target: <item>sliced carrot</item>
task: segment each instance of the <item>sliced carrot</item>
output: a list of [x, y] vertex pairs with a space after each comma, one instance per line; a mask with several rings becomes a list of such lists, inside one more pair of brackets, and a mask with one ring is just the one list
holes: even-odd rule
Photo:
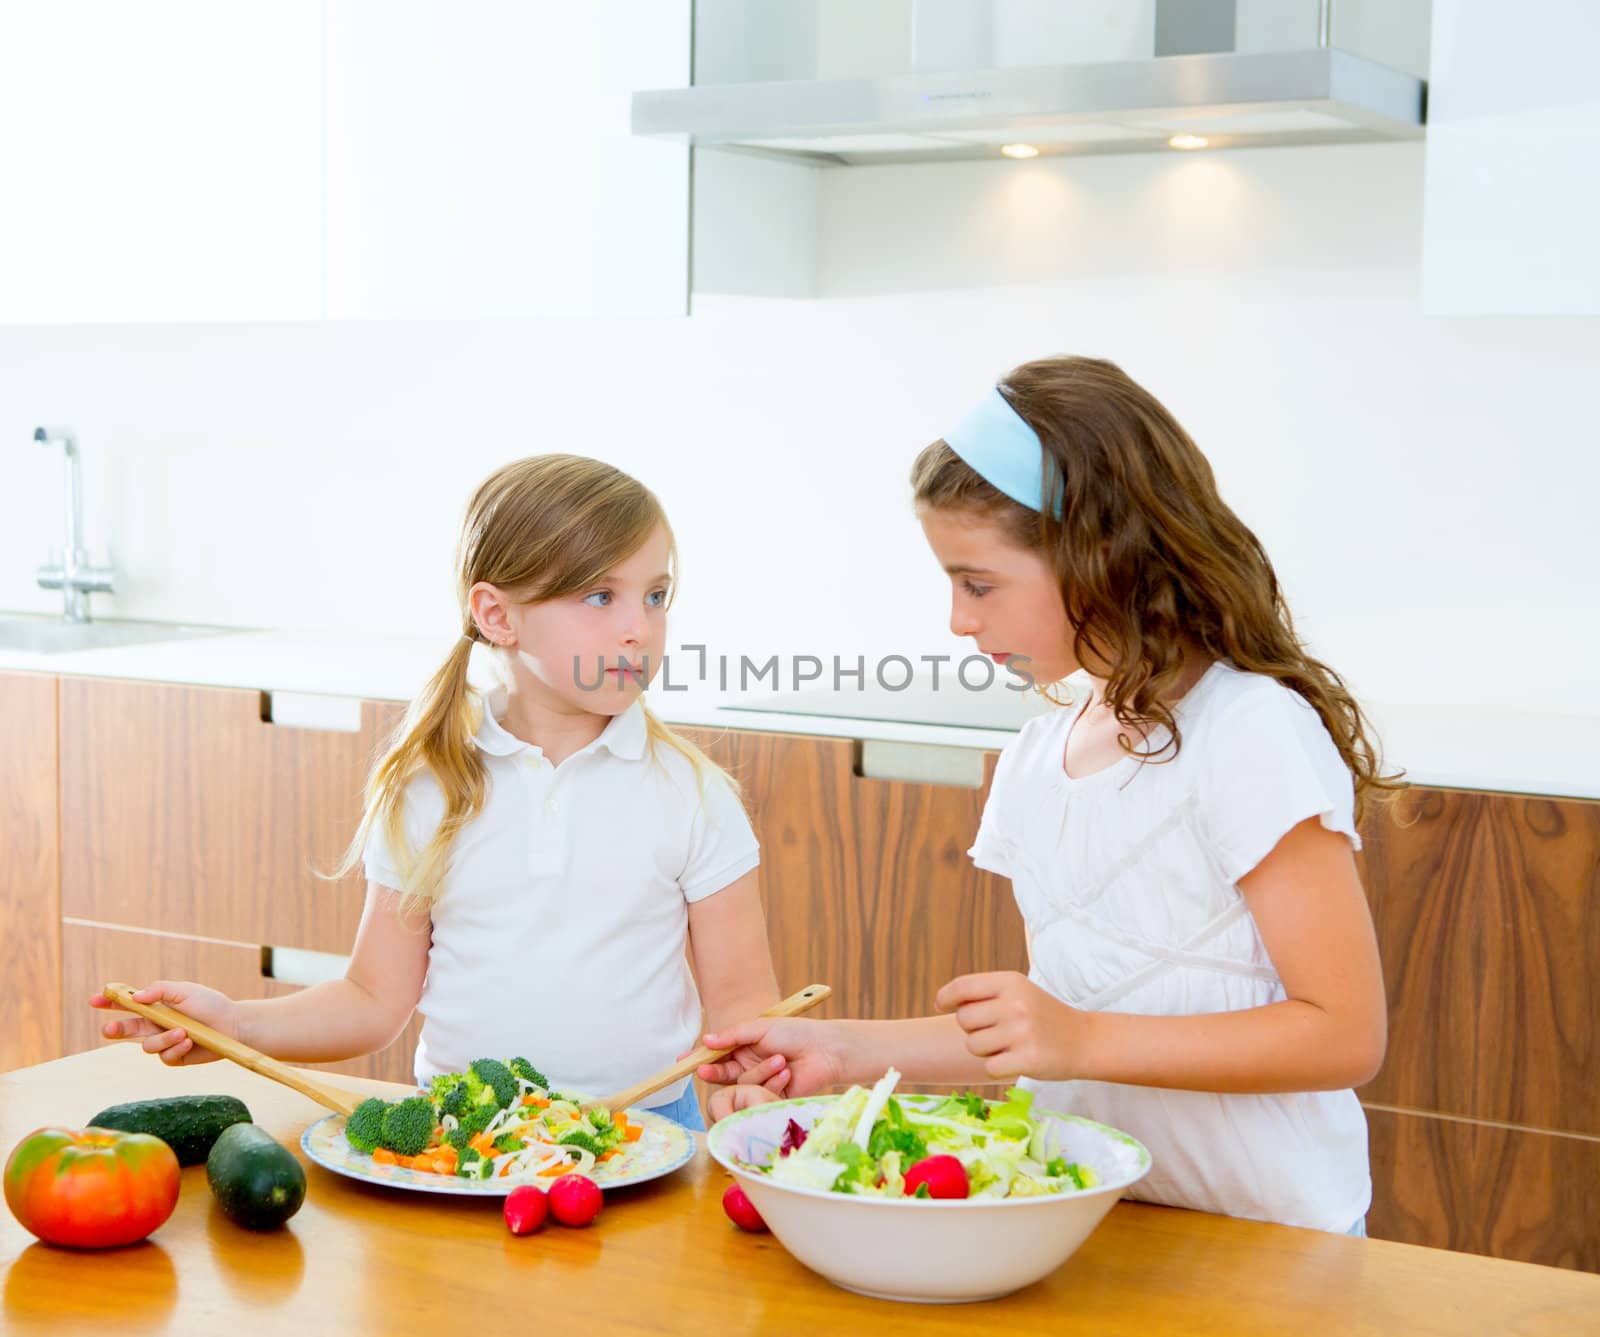
[[494, 1138], [486, 1133], [480, 1133], [469, 1140], [469, 1146], [484, 1155], [492, 1154]]
[[455, 1172], [456, 1164], [454, 1158], [434, 1157], [430, 1168], [435, 1173], [452, 1176]]
[[536, 1108], [545, 1109], [550, 1107], [551, 1101], [545, 1097], [530, 1096], [526, 1099]]
[[642, 1126], [634, 1126], [630, 1125], [622, 1130], [624, 1140], [629, 1143], [638, 1141], [642, 1137], [644, 1130]]
[[375, 1162], [383, 1164], [399, 1164], [399, 1158], [391, 1151], [386, 1148], [378, 1147], [372, 1153], [372, 1158]]
[[572, 1168], [570, 1164], [566, 1163], [558, 1163], [537, 1172], [540, 1177], [553, 1177], [566, 1173]]
[[622, 1153], [614, 1149], [605, 1152], [598, 1157], [599, 1161], [604, 1162], [612, 1160]]

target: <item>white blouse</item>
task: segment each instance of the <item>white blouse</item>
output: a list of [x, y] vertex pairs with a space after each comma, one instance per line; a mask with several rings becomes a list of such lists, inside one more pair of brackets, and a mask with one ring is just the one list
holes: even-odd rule
[[[720, 777], [708, 776], [702, 791], [690, 761], [669, 747], [650, 747], [640, 702], [613, 718], [595, 740], [554, 767], [539, 747], [519, 740], [499, 723], [508, 703], [503, 687], [490, 691], [475, 741], [490, 774], [485, 808], [455, 839], [440, 897], [432, 908], [432, 941], [419, 1009], [425, 1016], [413, 1067], [419, 1084], [483, 1057], [526, 1057], [560, 1088], [596, 1096], [631, 1085], [696, 1047], [702, 1009], [686, 954], [688, 905], [728, 887], [759, 864], [758, 843], [738, 797]], [[429, 772], [414, 778], [406, 794], [406, 829], [414, 851], [421, 848], [443, 817], [443, 795]], [[400, 882], [381, 830], [375, 829], [364, 851], [367, 878], [391, 888]], [[650, 1105], [670, 1103], [687, 1087], [687, 1078], [648, 1099]]]
[[[1065, 708], [1031, 720], [1002, 754], [971, 855], [976, 865], [1010, 878], [1030, 938], [1031, 980], [1078, 1009], [1150, 1015], [1193, 1015], [1259, 1007], [1287, 996], [1237, 884], [1294, 825], [1313, 816], [1360, 848], [1354, 823], [1352, 778], [1315, 710], [1276, 680], [1216, 662], [1176, 705], [1181, 751], [1172, 761], [1143, 763], [1133, 756], [1077, 780], [1063, 772], [1064, 745], [1077, 709]], [[1154, 1168], [1129, 1196], [1223, 1214], [1343, 1232], [1365, 1215], [1371, 1196], [1365, 1116], [1352, 1090], [1280, 1094], [1218, 1094], [1083, 1081], [1027, 1082], [1043, 1106], [1083, 1115], [1131, 1132], [1150, 1148]], [[1154, 752], [1168, 736], [1158, 729], [1146, 746]]]

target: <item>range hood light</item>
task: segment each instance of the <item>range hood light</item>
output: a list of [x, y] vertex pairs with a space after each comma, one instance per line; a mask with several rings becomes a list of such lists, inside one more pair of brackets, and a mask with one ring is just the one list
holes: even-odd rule
[[1209, 140], [1203, 136], [1187, 133], [1180, 133], [1172, 136], [1167, 140], [1169, 147], [1179, 150], [1195, 150], [1207, 148]]
[[1033, 145], [1022, 143], [1010, 143], [1002, 146], [1000, 152], [1009, 158], [1016, 159], [1028, 159], [1038, 156], [1039, 150]]

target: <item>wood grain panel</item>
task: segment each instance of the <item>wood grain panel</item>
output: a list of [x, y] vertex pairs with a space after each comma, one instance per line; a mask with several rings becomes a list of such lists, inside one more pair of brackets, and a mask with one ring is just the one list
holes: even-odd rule
[[964, 854], [976, 832], [987, 785], [983, 790], [863, 778], [854, 773], [855, 746], [850, 740], [760, 733], [681, 730], [740, 780], [762, 850], [761, 880], [775, 962], [785, 991], [817, 979], [833, 986], [828, 1015], [889, 1018], [928, 1014], [937, 989], [954, 976], [974, 970], [1027, 969], [1023, 925], [1007, 881], [974, 868]]
[[[110, 980], [141, 984], [158, 979], [196, 980], [238, 999], [277, 997], [298, 992], [298, 987], [262, 976], [259, 949], [114, 928], [67, 923], [62, 926], [64, 957], [61, 1018], [66, 1053], [78, 1053], [109, 1043], [100, 1035], [100, 1028], [112, 1014], [88, 1007], [87, 998]], [[362, 1057], [328, 1064], [304, 1065], [341, 1073], [412, 1083], [412, 1058], [421, 1025], [421, 1015], [414, 1015], [405, 1032], [384, 1050]]]
[[57, 680], [50, 676], [0, 672], [0, 980], [5, 981], [8, 1016], [0, 1031], [0, 1071], [44, 1061], [62, 1054], [59, 1011], [55, 1003], [60, 987], [59, 880], [57, 813]]
[[1361, 1095], [1371, 1102], [1566, 1131], [1600, 1134], [1600, 1007], [1594, 982], [1600, 978], [1600, 802], [1421, 788], [1408, 793], [1397, 812], [1380, 813], [1366, 825], [1363, 869], [1382, 950], [1391, 1017], [1390, 1043], [1384, 1069]]
[[1600, 1182], [1600, 1141], [1395, 1111], [1368, 1110], [1374, 1199], [1367, 1226], [1374, 1237], [1587, 1271], [1600, 1271], [1600, 1215], [1596, 1209], [1596, 1192]]
[[357, 826], [368, 767], [402, 708], [364, 702], [359, 734], [300, 729], [263, 723], [259, 692], [66, 677], [61, 683], [62, 913], [69, 917], [236, 941], [348, 952], [359, 921], [364, 885], [360, 873], [333, 884], [316, 875], [334, 866]]

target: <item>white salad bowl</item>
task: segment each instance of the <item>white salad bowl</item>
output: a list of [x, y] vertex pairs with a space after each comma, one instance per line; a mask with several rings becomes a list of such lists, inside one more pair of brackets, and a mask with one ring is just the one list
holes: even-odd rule
[[[842, 1288], [877, 1298], [928, 1303], [970, 1302], [1001, 1297], [1043, 1278], [1064, 1263], [1100, 1223], [1124, 1191], [1148, 1172], [1152, 1160], [1146, 1148], [1128, 1134], [1083, 1118], [1036, 1110], [1032, 1113], [1044, 1129], [1048, 1153], [1092, 1168], [1099, 1182], [1092, 1188], [1042, 1196], [957, 1200], [891, 1199], [820, 1190], [777, 1182], [748, 1166], [769, 1164], [791, 1119], [808, 1130], [837, 1097], [818, 1096], [760, 1104], [735, 1113], [714, 1126], [707, 1137], [710, 1155], [734, 1175], [775, 1236], [797, 1260]], [[937, 1103], [938, 1097], [898, 1096], [904, 1106], [921, 1107]]]

